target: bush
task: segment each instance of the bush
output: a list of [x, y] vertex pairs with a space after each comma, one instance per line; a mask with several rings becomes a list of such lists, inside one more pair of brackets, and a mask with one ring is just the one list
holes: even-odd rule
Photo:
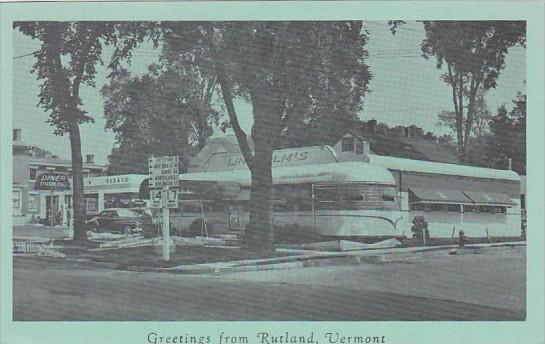
[[[203, 219], [199, 218], [200, 219], [195, 219], [191, 224], [188, 231], [184, 231], [184, 236], [193, 237], [199, 236], [203, 236], [205, 234], [203, 228]], [[210, 223], [206, 222], [206, 226], [208, 234], [210, 236], [213, 232], [213, 227]]]

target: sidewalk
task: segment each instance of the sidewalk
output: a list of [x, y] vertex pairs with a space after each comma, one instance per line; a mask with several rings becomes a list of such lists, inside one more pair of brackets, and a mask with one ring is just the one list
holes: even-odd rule
[[278, 248], [273, 252], [264, 256], [244, 248], [207, 246], [173, 246], [170, 262], [162, 261], [161, 246], [147, 246], [108, 250], [96, 250], [99, 244], [91, 242], [84, 245], [65, 240], [69, 232], [69, 228], [47, 228], [36, 226], [15, 226], [13, 238], [22, 241], [56, 241], [54, 248], [63, 254], [65, 260], [88, 263], [111, 269], [148, 272], [162, 272], [182, 274], [198, 274], [269, 270], [338, 265], [363, 264], [379, 264], [404, 261], [408, 262], [415, 261], [429, 255], [470, 254], [508, 249], [527, 245], [524, 241], [467, 244], [464, 248], [451, 244], [432, 246], [417, 246], [390, 248], [382, 248], [347, 251], [325, 251], [302, 249]]
[[43, 240], [56, 239], [58, 240], [68, 238], [71, 233], [69, 228], [57, 226], [52, 228], [47, 226], [32, 224], [28, 224], [24, 225], [13, 225], [13, 240]]
[[442, 254], [475, 254], [504, 249], [513, 249], [526, 246], [526, 242], [510, 242], [506, 243], [476, 244], [460, 248], [455, 245], [450, 245], [430, 247], [419, 247], [397, 248], [340, 252], [331, 252], [300, 250], [277, 249], [277, 253], [286, 253], [286, 256], [244, 260], [198, 264], [188, 264], [171, 267], [154, 268], [141, 266], [127, 266], [127, 270], [136, 271], [147, 271], [186, 274], [198, 274], [257, 271], [338, 265], [363, 264], [368, 263], [375, 264], [415, 260], [421, 258], [425, 255]]

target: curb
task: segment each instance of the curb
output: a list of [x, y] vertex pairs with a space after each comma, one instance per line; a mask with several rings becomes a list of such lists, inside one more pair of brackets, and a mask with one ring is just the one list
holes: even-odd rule
[[76, 262], [89, 262], [98, 267], [122, 271], [147, 272], [197, 275], [260, 271], [283, 270], [312, 267], [370, 264], [383, 264], [399, 262], [405, 262], [409, 263], [423, 258], [428, 255], [444, 254], [449, 255], [463, 255], [495, 252], [499, 249], [505, 249], [526, 246], [526, 242], [511, 242], [509, 243], [497, 243], [468, 245], [462, 248], [456, 245], [435, 246], [429, 247], [397, 248], [397, 252], [383, 249], [359, 251], [335, 252], [311, 251], [305, 254], [298, 254], [276, 258], [228, 262], [224, 262], [190, 265], [183, 265], [165, 268], [161, 267], [152, 267], [129, 265], [118, 263], [97, 261], [87, 258], [77, 258], [69, 259]]
[[[340, 253], [326, 254], [321, 253], [320, 255], [303, 257], [299, 256], [283, 257], [281, 262], [246, 262], [218, 263], [195, 265], [186, 265], [168, 268], [149, 268], [145, 271], [164, 272], [178, 274], [210, 274], [259, 271], [281, 270], [312, 267], [344, 265], [377, 264], [400, 262], [408, 262], [424, 258], [425, 255], [444, 254], [450, 249], [455, 249], [459, 246], [451, 245], [425, 248], [423, 247], [406, 252], [384, 252], [356, 251]], [[506, 247], [526, 246], [526, 242], [514, 242], [512, 243], [497, 243], [470, 245], [465, 247], [476, 254], [499, 248]]]

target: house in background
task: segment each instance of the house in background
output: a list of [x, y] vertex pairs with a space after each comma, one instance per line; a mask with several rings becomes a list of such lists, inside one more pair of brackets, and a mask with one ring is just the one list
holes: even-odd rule
[[[36, 153], [41, 150], [37, 146], [28, 144], [22, 141], [22, 129], [13, 129], [13, 221], [14, 225], [27, 223], [38, 218], [50, 220], [51, 209], [57, 212], [60, 208], [61, 204], [71, 205], [71, 193], [68, 195], [62, 192], [55, 192], [40, 190], [35, 190], [36, 179], [45, 173], [58, 173], [68, 175], [71, 183], [71, 175], [72, 171], [71, 160], [60, 159], [57, 155], [39, 154]], [[83, 166], [83, 171], [84, 177], [103, 176], [106, 166], [94, 163], [94, 155], [87, 153]]]
[[348, 130], [335, 144], [333, 147], [340, 161], [358, 160], [365, 159], [366, 154], [373, 154], [428, 161], [457, 164], [460, 163], [454, 147], [438, 140], [431, 140], [411, 135], [411, 127], [406, 127], [396, 131], [394, 130], [389, 134], [378, 133], [365, 128], [356, 128]]
[[12, 198], [13, 224], [20, 224], [26, 222], [26, 215], [28, 212], [30, 205], [34, 207], [34, 204], [29, 204], [29, 177], [30, 153], [34, 146], [22, 141], [22, 133], [21, 129], [13, 129], [12, 148], [13, 165]]

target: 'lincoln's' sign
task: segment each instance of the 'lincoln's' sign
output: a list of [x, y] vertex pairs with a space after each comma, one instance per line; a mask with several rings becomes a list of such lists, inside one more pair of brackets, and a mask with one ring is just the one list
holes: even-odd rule
[[[313, 146], [311, 147], [295, 148], [278, 150], [274, 151], [271, 160], [273, 167], [293, 166], [335, 162], [337, 161], [334, 152], [326, 146]], [[213, 154], [203, 166], [201, 170], [210, 171], [219, 171], [245, 169], [247, 168], [242, 154], [232, 154], [220, 152]]]
[[35, 186], [35, 190], [66, 190], [70, 189], [70, 185], [69, 180], [67, 175], [54, 173], [44, 173], [37, 178]]

